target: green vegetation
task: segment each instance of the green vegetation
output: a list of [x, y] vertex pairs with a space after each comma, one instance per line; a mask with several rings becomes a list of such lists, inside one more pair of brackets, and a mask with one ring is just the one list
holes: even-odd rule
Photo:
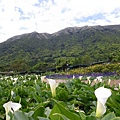
[[113, 63], [109, 64], [110, 63], [106, 64], [100, 64], [87, 67], [83, 68], [74, 69], [69, 71], [68, 73], [71, 74], [80, 74], [81, 72], [81, 74], [96, 73], [110, 73], [114, 72], [115, 73], [120, 74], [120, 64], [118, 63]]
[[[51, 92], [50, 85], [44, 82], [41, 82], [40, 75], [28, 75], [20, 76], [22, 75], [18, 75], [14, 76], [0, 76], [0, 90], [1, 88], [0, 97], [0, 120], [4, 120], [6, 115], [5, 110], [3, 106], [6, 103], [10, 101], [17, 103], [20, 103], [22, 107], [17, 111], [14, 111], [14, 109], [12, 105], [12, 109], [8, 108], [13, 112], [9, 112], [8, 115], [12, 118], [9, 120], [21, 120], [19, 119], [26, 120], [115, 120], [120, 119], [120, 104], [119, 106], [120, 100], [120, 91], [119, 86], [109, 86], [107, 78], [104, 83], [103, 81], [102, 81], [92, 85], [92, 81], [87, 83], [84, 82], [78, 79], [79, 78], [74, 79], [70, 79], [65, 83], [59, 83], [59, 84], [56, 89], [56, 95], [57, 96], [53, 97]], [[112, 95], [110, 96], [106, 102], [106, 112], [100, 116], [100, 118], [96, 117], [97, 101], [97, 99], [94, 92], [97, 88], [101, 87], [103, 86], [111, 91]]]
[[59, 68], [66, 64], [72, 65], [81, 64], [85, 64], [90, 65], [91, 63], [104, 61], [102, 62], [120, 62], [120, 25], [113, 25], [109, 26], [96, 26], [88, 27], [90, 26], [79, 27], [67, 28], [58, 32], [53, 34], [42, 33], [32, 32], [34, 33], [25, 34], [13, 37], [2, 43], [0, 43], [0, 71], [46, 71], [46, 69], [51, 68]]

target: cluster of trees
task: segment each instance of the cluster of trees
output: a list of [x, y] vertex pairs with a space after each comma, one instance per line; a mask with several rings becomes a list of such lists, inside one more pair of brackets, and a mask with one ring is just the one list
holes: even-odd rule
[[41, 34], [36, 32], [22, 35], [18, 37], [11, 38], [3, 43], [0, 43], [0, 71], [44, 71], [47, 69], [55, 68], [59, 69], [60, 68], [66, 64], [73, 66], [78, 64], [87, 65], [85, 64], [90, 65], [94, 63], [95, 62], [102, 62], [100, 61], [109, 62], [120, 62], [120, 25], [115, 25], [117, 26], [100, 26], [84, 28], [69, 28], [53, 34]]

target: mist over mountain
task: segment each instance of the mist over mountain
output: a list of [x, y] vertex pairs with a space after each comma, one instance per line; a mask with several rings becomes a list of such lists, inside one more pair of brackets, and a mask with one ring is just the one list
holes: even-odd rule
[[120, 62], [120, 25], [110, 25], [108, 26], [95, 26], [73, 27], [69, 27], [52, 34], [44, 33], [39, 33], [35, 32], [23, 34], [21, 35], [17, 35], [9, 39], [2, 43], [0, 43], [0, 71], [12, 71], [10, 70], [16, 71], [37, 70], [42, 70], [40, 71], [50, 68], [55, 68], [63, 66], [65, 64], [75, 65], [76, 64], [90, 64], [94, 62], [106, 61], [115, 62]]

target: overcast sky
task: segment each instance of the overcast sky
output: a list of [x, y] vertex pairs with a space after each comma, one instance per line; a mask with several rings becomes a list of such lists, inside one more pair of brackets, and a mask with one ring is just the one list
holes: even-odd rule
[[80, 27], [87, 25], [91, 26], [96, 25], [105, 25], [120, 24], [120, 0], [0, 0], [0, 42], [2, 42], [13, 36], [31, 32], [36, 31], [40, 33], [46, 32], [49, 33], [53, 33], [58, 31], [67, 27], [72, 27], [76, 26]]

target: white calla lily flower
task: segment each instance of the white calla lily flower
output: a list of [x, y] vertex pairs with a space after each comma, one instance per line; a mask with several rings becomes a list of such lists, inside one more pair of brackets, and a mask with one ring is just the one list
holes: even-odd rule
[[82, 77], [84, 76], [79, 76], [79, 79], [82, 80]]
[[50, 84], [51, 92], [52, 92], [52, 96], [55, 97], [56, 95], [56, 87], [58, 86], [58, 82], [57, 84], [56, 81], [52, 79], [47, 79], [49, 84]]
[[110, 89], [105, 88], [103, 87], [99, 87], [99, 88], [95, 90], [95, 95], [97, 99], [97, 104], [96, 113], [96, 117], [100, 117], [106, 112], [106, 108], [105, 104], [107, 100], [111, 95], [112, 94], [110, 90]]
[[41, 76], [41, 82], [45, 82], [46, 78], [47, 80], [46, 76]]
[[88, 76], [87, 78], [88, 84], [91, 84], [91, 79], [90, 81], [91, 76]]
[[88, 75], [87, 80], [90, 80], [91, 76], [89, 76]]
[[99, 76], [95, 78], [100, 82], [104, 81], [102, 79], [103, 76]]
[[75, 75], [73, 75], [73, 79], [75, 79]]
[[10, 101], [6, 103], [2, 106], [5, 108], [6, 114], [6, 120], [10, 120], [10, 116], [8, 114], [9, 112], [13, 112], [12, 113], [20, 109], [21, 108], [21, 104], [12, 102], [13, 101]]

